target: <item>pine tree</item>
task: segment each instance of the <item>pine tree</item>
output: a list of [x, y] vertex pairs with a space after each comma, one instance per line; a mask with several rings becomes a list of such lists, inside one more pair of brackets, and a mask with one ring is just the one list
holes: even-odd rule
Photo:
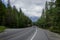
[[6, 8], [4, 4], [3, 5], [2, 0], [0, 0], [0, 25], [5, 25], [5, 19], [6, 9], [5, 11]]
[[13, 12], [11, 5], [10, 4], [10, 0], [8, 0], [7, 8], [6, 11], [7, 9], [6, 14], [6, 26], [11, 26], [12, 27], [13, 23], [12, 25], [13, 21], [13, 15], [12, 10]]
[[[21, 8], [20, 8], [20, 11], [17, 10], [15, 6], [11, 7], [11, 5], [10, 5], [10, 0], [8, 0], [8, 4], [7, 4], [7, 7], [5, 7], [5, 4], [2, 3], [2, 1], [0, 0], [0, 25], [5, 26], [10, 28], [23, 28], [23, 27], [28, 27], [28, 24], [29, 26], [33, 23], [32, 22], [26, 15], [25, 16]], [[29, 24], [30, 24], [30, 25]]]
[[58, 29], [60, 29], [60, 0], [56, 0], [56, 4], [57, 12], [56, 22], [57, 22]]

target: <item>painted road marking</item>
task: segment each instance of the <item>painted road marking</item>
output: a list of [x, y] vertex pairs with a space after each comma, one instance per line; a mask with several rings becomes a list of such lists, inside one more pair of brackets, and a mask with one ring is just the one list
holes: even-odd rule
[[31, 39], [32, 40], [33, 40], [37, 33], [37, 29], [36, 27], [36, 31]]

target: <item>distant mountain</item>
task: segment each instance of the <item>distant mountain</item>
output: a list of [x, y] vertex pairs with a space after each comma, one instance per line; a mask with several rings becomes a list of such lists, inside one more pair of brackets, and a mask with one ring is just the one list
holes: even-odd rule
[[30, 19], [33, 21], [31, 22], [36, 22], [39, 18], [40, 17], [32, 16], [34, 17], [30, 17]]

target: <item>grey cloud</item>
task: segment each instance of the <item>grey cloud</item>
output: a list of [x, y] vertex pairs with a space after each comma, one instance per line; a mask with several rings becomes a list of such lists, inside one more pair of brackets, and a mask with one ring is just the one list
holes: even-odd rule
[[[10, 0], [11, 1], [11, 4], [12, 6], [15, 5], [17, 9], [22, 8], [23, 11], [25, 15], [29, 16], [29, 17], [33, 17], [35, 19], [34, 17], [38, 18], [37, 17], [40, 17], [41, 16], [42, 10], [45, 7], [45, 2], [46, 2], [46, 0]], [[49, 2], [50, 0], [48, 0]], [[34, 16], [34, 17], [33, 16]]]

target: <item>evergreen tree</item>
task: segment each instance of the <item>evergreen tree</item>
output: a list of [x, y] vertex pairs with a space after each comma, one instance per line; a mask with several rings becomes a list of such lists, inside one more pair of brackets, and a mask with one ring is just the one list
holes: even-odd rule
[[6, 11], [7, 9], [6, 14], [6, 26], [11, 26], [12, 24], [11, 25], [12, 21], [12, 9], [10, 5], [10, 0], [8, 0], [7, 8]]
[[31, 25], [32, 25], [32, 21], [26, 16], [24, 14], [21, 8], [20, 7], [20, 11], [17, 10], [15, 6], [11, 7], [10, 2], [10, 0], [8, 0], [8, 3], [6, 8], [5, 6], [2, 2], [1, 0], [0, 1], [0, 25], [5, 26], [9, 28], [22, 28], [27, 27]]
[[[42, 14], [45, 13], [45, 15], [40, 16], [43, 18], [41, 18], [37, 21], [37, 25], [38, 24], [43, 28], [45, 27], [41, 26], [41, 24], [45, 24], [43, 23], [44, 21], [42, 20], [46, 20], [45, 25], [46, 25], [45, 28], [52, 30], [51, 31], [60, 33], [59, 29], [60, 31], [60, 0], [56, 0], [56, 2], [53, 1], [55, 0], [51, 0], [51, 2], [46, 2], [45, 7], [45, 12], [42, 12]], [[46, 18], [43, 17], [46, 16]]]
[[0, 25], [5, 25], [5, 19], [6, 9], [5, 11], [6, 8], [4, 4], [3, 5], [2, 0], [0, 0]]

